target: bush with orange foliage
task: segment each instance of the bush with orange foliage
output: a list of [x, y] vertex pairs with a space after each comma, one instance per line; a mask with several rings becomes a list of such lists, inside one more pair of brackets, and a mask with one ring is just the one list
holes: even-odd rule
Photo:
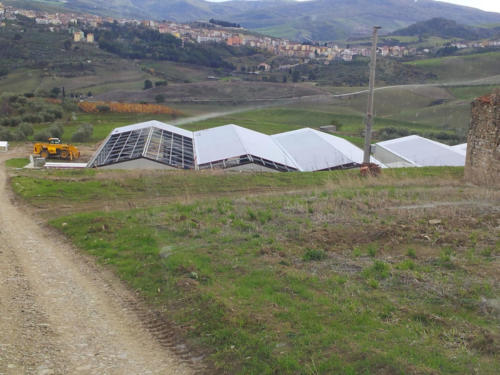
[[96, 113], [100, 111], [99, 109], [104, 107], [108, 107], [110, 112], [125, 113], [144, 113], [161, 114], [180, 115], [181, 112], [167, 106], [154, 104], [125, 103], [100, 101], [91, 102], [81, 101], [78, 105], [81, 110], [88, 113]]

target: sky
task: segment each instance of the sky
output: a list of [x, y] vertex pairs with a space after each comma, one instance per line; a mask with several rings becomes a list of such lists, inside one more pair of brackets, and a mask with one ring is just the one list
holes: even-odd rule
[[[500, 13], [500, 0], [437, 0], [440, 1], [450, 3], [467, 6], [476, 8], [487, 11]], [[209, 0], [207, 1], [217, 2], [226, 1], [228, 0]], [[296, 1], [302, 1], [298, 0]], [[414, 0], [417, 1], [419, 0]]]
[[498, 0], [447, 0], [443, 2], [446, 2], [461, 5], [468, 6], [481, 9], [482, 10], [500, 13], [500, 1]]

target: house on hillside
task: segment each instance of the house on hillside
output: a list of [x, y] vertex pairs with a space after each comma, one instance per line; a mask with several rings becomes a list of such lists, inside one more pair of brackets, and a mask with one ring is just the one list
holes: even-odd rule
[[258, 65], [258, 69], [262, 71], [266, 71], [267, 72], [271, 70], [271, 65], [270, 65], [266, 63], [261, 63]]

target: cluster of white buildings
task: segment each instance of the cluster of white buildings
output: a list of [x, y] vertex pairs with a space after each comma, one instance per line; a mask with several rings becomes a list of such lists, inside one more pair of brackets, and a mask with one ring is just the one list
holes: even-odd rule
[[496, 47], [500, 47], [500, 40], [487, 40], [483, 41], [479, 41], [481, 42], [476, 41], [466, 42], [459, 42], [451, 43], [450, 45], [451, 47], [455, 47], [459, 49], [470, 48], [477, 48]]

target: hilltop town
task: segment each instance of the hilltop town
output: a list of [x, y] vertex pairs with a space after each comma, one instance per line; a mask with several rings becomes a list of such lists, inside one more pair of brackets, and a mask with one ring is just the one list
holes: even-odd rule
[[[261, 49], [278, 56], [284, 56], [298, 59], [302, 64], [311, 61], [319, 61], [325, 64], [338, 60], [347, 62], [352, 61], [355, 56], [369, 56], [370, 50], [368, 43], [360, 43], [356, 45], [347, 45], [343, 48], [334, 42], [324, 42], [320, 43], [315, 41], [300, 42], [257, 34], [240, 27], [223, 27], [216, 23], [207, 22], [181, 23], [162, 21], [105, 17], [83, 13], [53, 13], [18, 8], [11, 6], [5, 6], [0, 3], [0, 20], [15, 20], [17, 14], [34, 20], [36, 24], [49, 25], [52, 31], [64, 29], [73, 35], [73, 42], [80, 42], [95, 43], [93, 29], [101, 28], [106, 24], [117, 23], [121, 25], [140, 25], [157, 31], [162, 34], [170, 34], [180, 39], [184, 42], [205, 43], [222, 43], [231, 46], [246, 46]], [[400, 45], [392, 43], [389, 45], [380, 45], [377, 50], [379, 55], [399, 58], [418, 55], [426, 55], [433, 51], [429, 48], [419, 48], [409, 45]], [[480, 41], [460, 41], [452, 42], [447, 46], [459, 49], [472, 48], [500, 47], [500, 40], [484, 40]], [[265, 70], [270, 70], [271, 66], [264, 63], [261, 68]]]

